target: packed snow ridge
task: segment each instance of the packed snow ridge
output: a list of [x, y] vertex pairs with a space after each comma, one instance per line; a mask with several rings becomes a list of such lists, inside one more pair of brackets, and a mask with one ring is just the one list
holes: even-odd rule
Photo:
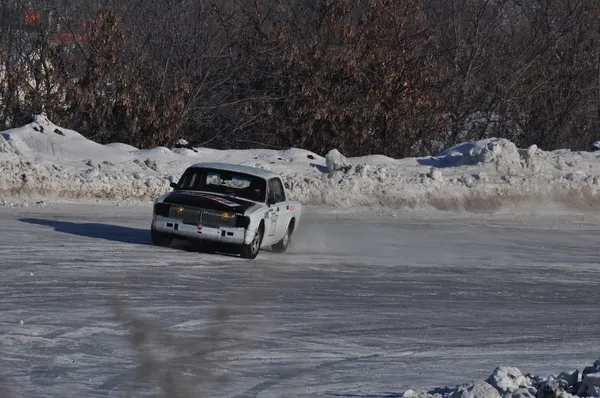
[[402, 398], [560, 398], [583, 397], [600, 397], [600, 358], [593, 365], [585, 368], [582, 372], [575, 370], [563, 372], [558, 375], [545, 378], [522, 374], [519, 369], [513, 367], [501, 366], [495, 369], [486, 381], [479, 381], [450, 388], [437, 388], [431, 391], [410, 389], [404, 392]]
[[395, 159], [379, 155], [348, 158], [334, 148], [324, 157], [302, 149], [272, 150], [218, 150], [190, 147], [186, 140], [179, 140], [173, 148], [159, 147], [143, 150], [121, 143], [102, 145], [87, 139], [77, 132], [56, 126], [46, 116], [38, 115], [30, 124], [0, 133], [0, 204], [17, 205], [40, 201], [84, 198], [90, 199], [127, 201], [150, 200], [169, 190], [169, 182], [177, 180], [186, 167], [199, 162], [226, 162], [263, 168], [281, 174], [292, 197], [308, 205], [324, 205], [343, 208], [381, 206], [391, 208], [435, 208], [443, 210], [491, 210], [517, 203], [558, 203], [573, 207], [594, 208], [600, 204], [598, 189], [600, 185], [600, 152], [544, 151], [534, 146], [520, 150], [509, 140], [494, 138], [460, 144], [431, 157]]

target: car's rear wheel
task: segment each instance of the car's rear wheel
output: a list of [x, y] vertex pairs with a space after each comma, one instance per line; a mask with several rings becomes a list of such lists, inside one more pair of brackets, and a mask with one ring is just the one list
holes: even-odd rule
[[152, 241], [154, 245], [158, 246], [169, 247], [172, 242], [173, 238], [171, 235], [157, 231], [152, 226], [151, 231], [151, 235]]
[[293, 228], [293, 224], [290, 224], [287, 229], [285, 234], [280, 241], [272, 245], [272, 251], [276, 253], [281, 253], [285, 252], [289, 244]]
[[257, 230], [250, 244], [245, 244], [243, 245], [240, 253], [241, 257], [249, 259], [255, 259], [257, 256], [260, 249], [260, 246], [262, 242], [264, 230], [262, 224]]

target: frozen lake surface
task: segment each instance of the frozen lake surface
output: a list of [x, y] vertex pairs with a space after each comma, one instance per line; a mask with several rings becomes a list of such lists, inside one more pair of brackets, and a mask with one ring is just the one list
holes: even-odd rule
[[[445, 215], [441, 213], [357, 214], [332, 214], [322, 209], [306, 214], [287, 254], [262, 251], [254, 262], [223, 254], [205, 253], [184, 242], [167, 249], [149, 244], [150, 207], [123, 207], [107, 205], [62, 204], [47, 207], [0, 208], [0, 382], [18, 397], [98, 397], [127, 395], [138, 375], [144, 387], [135, 389], [134, 396], [153, 395], [167, 372], [177, 390], [211, 388], [205, 396], [236, 397], [394, 397], [411, 387], [433, 388], [487, 378], [497, 365], [508, 365], [543, 376], [589, 365], [600, 356], [598, 304], [600, 300], [599, 227], [600, 216], [549, 212], [525, 215]], [[133, 340], [129, 322], [134, 317], [147, 323]], [[119, 298], [128, 315], [117, 319], [114, 298]], [[208, 376], [227, 377], [207, 386]]]

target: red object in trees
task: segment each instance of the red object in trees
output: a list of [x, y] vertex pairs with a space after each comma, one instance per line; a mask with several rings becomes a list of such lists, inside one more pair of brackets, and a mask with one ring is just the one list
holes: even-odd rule
[[38, 11], [31, 10], [27, 10], [24, 14], [24, 24], [27, 25], [37, 25], [41, 24], [41, 13]]
[[63, 32], [56, 32], [52, 33], [52, 38], [51, 40], [53, 44], [58, 45], [65, 45], [72, 44], [76, 42], [82, 43], [86, 41], [86, 37], [85, 33], [87, 30], [87, 24], [86, 20], [82, 20], [81, 24], [83, 33]]
[[52, 34], [52, 38], [51, 40], [53, 44], [70, 44], [75, 42], [75, 37], [73, 33], [69, 32], [56, 32]]

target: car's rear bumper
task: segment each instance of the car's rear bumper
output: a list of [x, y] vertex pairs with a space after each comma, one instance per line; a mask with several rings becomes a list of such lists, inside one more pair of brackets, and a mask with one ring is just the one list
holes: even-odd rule
[[155, 216], [152, 222], [152, 227], [157, 231], [170, 234], [176, 238], [199, 240], [205, 240], [213, 242], [217, 242], [227, 244], [244, 244], [246, 229], [241, 227], [213, 227], [198, 225], [187, 224], [180, 220], [174, 218], [159, 216]]

